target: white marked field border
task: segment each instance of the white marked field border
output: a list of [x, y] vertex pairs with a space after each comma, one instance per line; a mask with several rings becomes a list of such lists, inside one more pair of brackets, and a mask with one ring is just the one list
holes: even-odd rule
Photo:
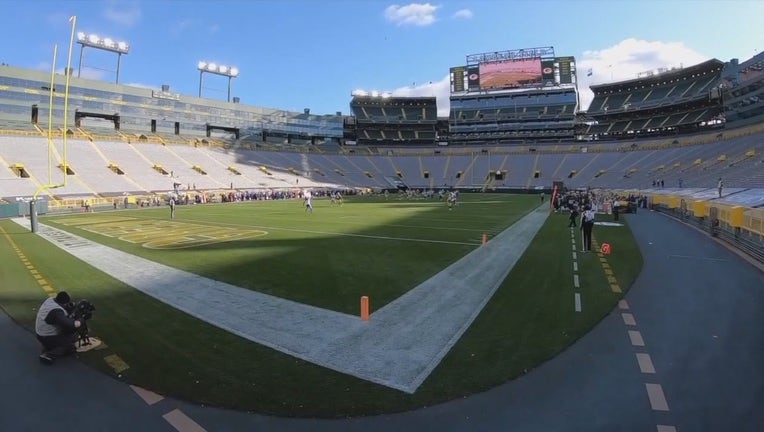
[[[371, 321], [363, 322], [358, 317], [318, 308], [215, 281], [116, 250], [41, 223], [37, 234], [74, 256], [140, 291], [169, 305], [229, 332], [301, 359], [350, 375], [412, 394], [430, 374], [469, 327], [505, 279], [548, 217], [549, 211], [542, 206], [529, 212], [484, 246], [476, 248], [440, 273], [372, 314]], [[15, 222], [29, 229], [29, 220], [16, 217]], [[269, 229], [262, 226], [248, 226], [252, 228]], [[386, 240], [409, 240], [382, 237]], [[322, 234], [344, 234], [316, 232]]]
[[175, 409], [162, 416], [169, 424], [179, 432], [207, 432], [205, 429], [185, 414], [179, 409]]
[[648, 396], [652, 409], [658, 411], [669, 411], [668, 403], [666, 399], [661, 384], [647, 383], [645, 385]]
[[655, 374], [656, 372], [651, 358], [648, 353], [635, 353], [639, 367], [641, 372], [647, 374]]

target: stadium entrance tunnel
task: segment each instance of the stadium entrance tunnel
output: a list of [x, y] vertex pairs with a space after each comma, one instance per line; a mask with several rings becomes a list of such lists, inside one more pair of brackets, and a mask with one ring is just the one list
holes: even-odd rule
[[124, 175], [124, 171], [115, 163], [110, 163], [108, 166], [109, 169], [113, 172], [119, 175]]
[[211, 138], [211, 132], [215, 130], [220, 131], [226, 132], [233, 133], [236, 139], [240, 139], [240, 132], [239, 128], [234, 127], [218, 126], [207, 124], [206, 127], [206, 136]]
[[75, 127], [80, 129], [83, 118], [95, 118], [104, 119], [112, 122], [115, 130], [120, 130], [120, 117], [119, 113], [111, 114], [107, 114], [88, 112], [83, 111], [75, 110]]
[[15, 163], [10, 166], [10, 167], [12, 171], [13, 171], [15, 175], [21, 178], [29, 178], [30, 176], [26, 169], [24, 165], [20, 163]]
[[163, 165], [155, 164], [153, 167], [153, 169], [163, 175], [168, 175], [169, 173], [161, 166]]
[[68, 164], [64, 163], [63, 163], [58, 166], [58, 168], [62, 170], [61, 171], [65, 173], [65, 175], [75, 175], [75, 173]]

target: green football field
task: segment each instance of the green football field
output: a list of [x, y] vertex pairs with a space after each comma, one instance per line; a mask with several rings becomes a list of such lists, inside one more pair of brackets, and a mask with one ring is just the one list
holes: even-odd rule
[[[201, 403], [281, 415], [327, 417], [370, 414], [411, 409], [484, 390], [519, 375], [545, 361], [581, 336], [613, 308], [622, 293], [613, 292], [595, 254], [580, 260], [584, 310], [573, 311], [570, 235], [564, 215], [552, 215], [477, 320], [415, 394], [407, 394], [331, 371], [234, 336], [157, 301], [82, 262], [10, 221], [0, 221], [0, 260], [0, 304], [18, 322], [31, 329], [35, 308], [46, 295], [38, 279], [43, 278], [56, 290], [67, 289], [75, 298], [88, 298], [98, 307], [91, 325], [92, 333], [103, 339], [108, 348], [84, 354], [81, 359], [111, 375], [118, 374], [104, 359], [116, 355], [129, 367], [119, 372], [120, 379], [162, 393]], [[482, 235], [494, 236], [539, 205], [537, 195], [462, 194], [460, 205], [451, 212], [439, 199], [406, 200], [396, 197], [348, 197], [342, 206], [331, 205], [328, 200], [315, 200], [315, 212], [306, 214], [301, 201], [262, 201], [178, 207], [176, 219], [170, 219], [167, 207], [42, 217], [41, 222], [145, 258], [231, 284], [326, 309], [357, 315], [361, 295], [371, 296], [373, 310], [391, 302], [480, 245]], [[624, 291], [641, 269], [641, 258], [627, 226], [597, 230], [597, 240], [611, 243], [618, 252], [607, 258]]]

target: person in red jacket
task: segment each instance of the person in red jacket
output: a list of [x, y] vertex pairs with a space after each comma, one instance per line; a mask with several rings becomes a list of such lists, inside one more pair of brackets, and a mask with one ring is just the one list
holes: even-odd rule
[[58, 358], [71, 354], [75, 352], [76, 331], [82, 325], [81, 321], [71, 319], [67, 308], [71, 308], [71, 299], [67, 292], [63, 291], [45, 300], [40, 307], [37, 313], [35, 328], [38, 341], [43, 345], [43, 351], [39, 358], [42, 363], [51, 364]]

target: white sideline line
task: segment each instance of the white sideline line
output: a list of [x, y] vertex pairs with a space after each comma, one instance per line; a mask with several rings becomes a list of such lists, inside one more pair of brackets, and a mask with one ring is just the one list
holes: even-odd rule
[[576, 252], [572, 252], [572, 254], [573, 260], [577, 260], [577, 254]]
[[580, 312], [582, 311], [581, 300], [581, 296], [579, 293], [575, 293], [574, 296], [574, 304], [575, 310], [576, 312]]
[[572, 245], [572, 250], [574, 251], [576, 250], [576, 246], [574, 242]]
[[573, 270], [574, 272], [578, 272], [578, 266], [577, 262], [573, 262]]
[[578, 274], [574, 274], [573, 277], [573, 283], [575, 288], [579, 288], [580, 287], [579, 278]]

